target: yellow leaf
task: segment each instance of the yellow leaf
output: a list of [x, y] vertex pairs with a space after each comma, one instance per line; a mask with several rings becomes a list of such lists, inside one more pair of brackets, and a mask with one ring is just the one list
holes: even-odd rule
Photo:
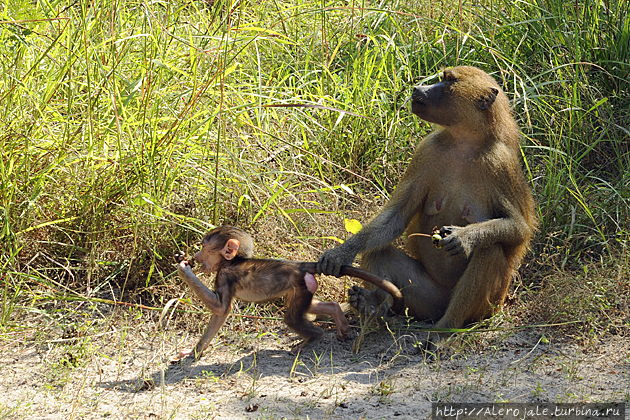
[[353, 219], [349, 220], [350, 219], [344, 219], [345, 227], [346, 231], [355, 234], [359, 232], [362, 228], [362, 227], [361, 223], [357, 220]]

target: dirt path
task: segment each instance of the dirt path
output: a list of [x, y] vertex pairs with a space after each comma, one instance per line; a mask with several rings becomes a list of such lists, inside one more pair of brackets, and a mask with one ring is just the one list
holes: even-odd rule
[[599, 346], [581, 347], [575, 344], [561, 344], [552, 339], [543, 339], [540, 331], [524, 331], [503, 336], [484, 334], [435, 360], [428, 360], [414, 346], [416, 340], [412, 334], [391, 334], [384, 330], [367, 334], [358, 354], [351, 353], [352, 342], [338, 342], [330, 328], [315, 353], [303, 353], [298, 359], [287, 351], [297, 340], [281, 323], [264, 324], [275, 333], [260, 337], [241, 333], [233, 336], [231, 331], [195, 364], [185, 366], [171, 365], [166, 361], [180, 341], [193, 344], [195, 337], [183, 337], [156, 330], [151, 322], [134, 321], [134, 315], [124, 312], [123, 321], [87, 328], [88, 334], [66, 338], [17, 343], [5, 348], [0, 358], [0, 418], [58, 419], [65, 418], [162, 419], [214, 418], [219, 419], [283, 418], [416, 419], [429, 417], [432, 402], [630, 402], [630, 342], [622, 337], [608, 336]]

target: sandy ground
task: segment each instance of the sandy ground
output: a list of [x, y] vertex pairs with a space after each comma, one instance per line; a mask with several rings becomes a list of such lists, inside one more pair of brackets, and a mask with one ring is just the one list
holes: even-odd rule
[[[167, 362], [179, 346], [194, 344], [196, 337], [171, 326], [160, 330], [133, 311], [118, 310], [99, 324], [92, 324], [76, 336], [66, 332], [65, 338], [38, 338], [46, 329], [40, 326], [15, 343], [0, 343], [3, 349], [0, 359], [0, 418], [57, 419], [167, 419], [416, 419], [430, 417], [432, 402], [630, 402], [630, 342], [627, 338], [608, 335], [596, 345], [583, 346], [573, 342], [559, 343], [549, 331], [521, 330], [517, 332], [485, 333], [459, 341], [433, 361], [415, 347], [416, 337], [408, 333], [392, 333], [383, 329], [366, 333], [357, 354], [352, 351], [353, 341], [338, 342], [333, 327], [327, 327], [324, 340], [311, 351], [296, 357], [288, 351], [299, 339], [282, 324], [274, 321], [256, 323], [265, 335], [231, 328], [194, 364], [174, 365]], [[358, 333], [357, 320], [351, 319], [356, 337]]]

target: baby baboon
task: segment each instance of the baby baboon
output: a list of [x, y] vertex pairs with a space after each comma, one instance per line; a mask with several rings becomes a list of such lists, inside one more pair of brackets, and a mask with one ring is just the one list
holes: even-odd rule
[[[253, 240], [247, 233], [235, 227], [223, 226], [210, 231], [202, 241], [202, 249], [193, 257], [201, 264], [200, 271], [207, 273], [216, 272], [214, 292], [207, 288], [193, 273], [189, 262], [184, 259], [183, 253], [178, 253], [174, 256], [178, 262], [178, 274], [213, 313], [212, 317], [205, 332], [193, 350], [180, 352], [179, 358], [190, 355], [197, 360], [225, 321], [231, 310], [233, 297], [248, 302], [259, 302], [286, 296], [287, 309], [284, 319], [287, 325], [303, 337], [304, 343], [295, 349], [296, 351], [320, 339], [324, 331], [305, 318], [306, 313], [331, 316], [337, 327], [338, 337], [341, 341], [349, 335], [349, 325], [338, 302], [325, 302], [312, 298], [318, 286], [317, 281], [313, 275], [316, 271], [315, 263], [257, 259], [250, 258], [253, 252]], [[362, 278], [391, 293], [399, 307], [403, 306], [401, 292], [387, 281], [381, 279], [366, 271], [352, 267], [342, 267], [341, 274]]]
[[[406, 171], [390, 200], [379, 213], [365, 228], [338, 247], [325, 251], [317, 264], [318, 273], [338, 275], [341, 266], [351, 264], [358, 253], [362, 254], [362, 267], [390, 280], [402, 291], [409, 314], [420, 319], [436, 321], [436, 328], [457, 328], [491, 315], [504, 300], [512, 277], [527, 248], [537, 223], [533, 198], [521, 169], [519, 143], [521, 134], [512, 114], [508, 99], [494, 79], [483, 71], [473, 67], [456, 67], [444, 71], [441, 81], [433, 85], [413, 88], [411, 111], [422, 119], [438, 125], [437, 129], [420, 142]], [[370, 291], [355, 287], [350, 290], [350, 302], [362, 313], [384, 315], [388, 307], [380, 290]], [[427, 237], [409, 235], [416, 233], [430, 234], [434, 226], [439, 226], [442, 237], [438, 250]], [[403, 233], [407, 232], [406, 249], [408, 255], [390, 244]]]

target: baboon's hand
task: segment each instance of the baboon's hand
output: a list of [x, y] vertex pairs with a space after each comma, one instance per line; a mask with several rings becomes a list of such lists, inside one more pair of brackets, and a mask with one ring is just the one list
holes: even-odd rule
[[187, 261], [190, 267], [194, 267], [194, 261], [193, 259], [187, 260], [185, 251], [178, 251], [173, 254], [174, 261], [178, 264], [182, 262], [183, 261]]
[[349, 251], [342, 245], [335, 248], [330, 249], [326, 251], [321, 255], [316, 267], [318, 273], [326, 275], [332, 275], [336, 277], [340, 277], [341, 267], [344, 265], [351, 265], [353, 262], [356, 255]]
[[190, 265], [188, 261], [187, 260], [184, 260], [180, 261], [177, 267], [178, 273], [182, 276], [190, 278], [190, 277], [194, 277], [194, 275]]
[[440, 229], [440, 234], [443, 238], [438, 244], [451, 256], [457, 256], [462, 255], [468, 258], [471, 256], [474, 246], [471, 235], [467, 234], [468, 230], [462, 227], [454, 226], [445, 226]]

